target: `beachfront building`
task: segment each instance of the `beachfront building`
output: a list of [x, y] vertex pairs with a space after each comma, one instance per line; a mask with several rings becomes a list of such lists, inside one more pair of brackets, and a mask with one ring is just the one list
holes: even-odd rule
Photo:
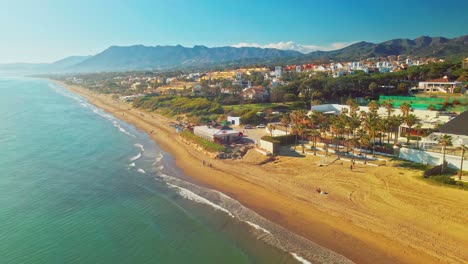
[[415, 87], [411, 88], [412, 93], [413, 92], [432, 93], [442, 92], [440, 93], [452, 93], [459, 92], [464, 93], [464, 89], [462, 83], [463, 82], [453, 81], [449, 81], [447, 76], [444, 77], [439, 79], [436, 79], [423, 82], [419, 82], [419, 83], [418, 87]]
[[243, 134], [241, 132], [233, 130], [227, 127], [217, 127], [206, 125], [204, 126], [195, 126], [194, 129], [194, 133], [195, 135], [205, 139], [212, 142], [217, 142], [227, 144], [236, 140], [240, 138], [242, 138]]
[[227, 116], [227, 122], [232, 125], [240, 125], [240, 117], [236, 116]]

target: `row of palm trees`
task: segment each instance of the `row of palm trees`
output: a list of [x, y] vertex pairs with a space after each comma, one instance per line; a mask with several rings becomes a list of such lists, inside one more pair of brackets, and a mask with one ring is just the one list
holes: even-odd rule
[[381, 104], [387, 111], [387, 116], [381, 116], [378, 114], [379, 104], [375, 101], [371, 101], [368, 105], [369, 111], [360, 111], [357, 102], [350, 98], [345, 102], [350, 108], [345, 108], [337, 115], [328, 115], [318, 112], [313, 112], [309, 115], [304, 111], [294, 111], [281, 117], [280, 123], [286, 128], [286, 133], [288, 133], [288, 127], [291, 127], [291, 133], [302, 139], [307, 138], [313, 143], [314, 153], [316, 155], [316, 148], [317, 140], [326, 138], [331, 134], [331, 139], [336, 141], [335, 146], [337, 152], [338, 150], [339, 141], [344, 139], [347, 150], [357, 147], [367, 148], [372, 147], [372, 154], [374, 154], [377, 137], [381, 145], [385, 134], [387, 138], [388, 145], [392, 136], [397, 144], [398, 130], [401, 124], [407, 124], [409, 131], [407, 134], [407, 143], [409, 143], [412, 128], [418, 125], [419, 121], [417, 117], [410, 113], [410, 105], [406, 103], [401, 104], [400, 109], [403, 115], [396, 115], [392, 114], [395, 110], [391, 101], [386, 101]]
[[[380, 145], [385, 134], [387, 138], [387, 145], [393, 136], [394, 144], [398, 143], [399, 127], [404, 124], [408, 127], [406, 144], [409, 144], [411, 135], [413, 128], [417, 131], [417, 146], [419, 149], [419, 138], [421, 130], [420, 120], [415, 115], [410, 113], [411, 109], [410, 105], [406, 103], [401, 104], [399, 108], [402, 114], [398, 115], [393, 114], [395, 109], [391, 101], [385, 101], [380, 105], [375, 101], [371, 101], [368, 105], [370, 111], [359, 111], [359, 106], [355, 100], [349, 98], [346, 102], [350, 109], [345, 108], [337, 115], [326, 115], [320, 112], [313, 112], [310, 114], [302, 110], [283, 115], [280, 121], [281, 125], [286, 128], [286, 135], [290, 126], [292, 134], [296, 135], [295, 147], [296, 147], [298, 138], [308, 138], [312, 143], [315, 156], [317, 149], [317, 140], [324, 139], [331, 135], [332, 141], [335, 140], [335, 149], [336, 153], [340, 153], [338, 148], [340, 139], [345, 141], [346, 151], [352, 150], [354, 160], [354, 148], [358, 147], [366, 149], [372, 148], [372, 155], [374, 155], [377, 138], [379, 138]], [[452, 146], [452, 138], [448, 135], [441, 135], [438, 141], [442, 146], [443, 157], [442, 174], [445, 169], [445, 155], [447, 146]], [[380, 106], [386, 109], [386, 116], [379, 116], [378, 111]], [[268, 130], [273, 136], [274, 125], [269, 125]], [[328, 140], [325, 144], [326, 155], [328, 153]], [[304, 154], [304, 147], [302, 144], [302, 151]]]

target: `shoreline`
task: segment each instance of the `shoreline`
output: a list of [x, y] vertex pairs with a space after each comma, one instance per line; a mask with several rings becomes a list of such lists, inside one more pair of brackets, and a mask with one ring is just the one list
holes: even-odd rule
[[[52, 80], [48, 80], [84, 97], [92, 104], [147, 133], [160, 146], [174, 157], [176, 165], [183, 170], [185, 174], [198, 183], [226, 194], [263, 217], [319, 245], [342, 255], [355, 262], [362, 263], [413, 263], [417, 262], [436, 263], [442, 260], [429, 251], [425, 251], [421, 248], [417, 248], [411, 243], [402, 243], [379, 232], [354, 219], [345, 217], [326, 208], [318, 209], [316, 201], [312, 202], [304, 198], [307, 194], [296, 195], [294, 187], [298, 183], [290, 183], [287, 179], [277, 178], [276, 182], [268, 179], [262, 179], [255, 175], [263, 172], [264, 176], [279, 169], [270, 164], [267, 169], [240, 161], [227, 161], [212, 160], [213, 169], [208, 169], [201, 164], [201, 159], [210, 159], [205, 155], [195, 150], [182, 142], [169, 124], [171, 120], [154, 113], [150, 113], [135, 109], [131, 105], [114, 101], [108, 96], [94, 93], [84, 88]], [[322, 204], [328, 198], [318, 197], [317, 201]], [[461, 256], [458, 260], [462, 260], [467, 256]], [[290, 162], [286, 159], [280, 162]], [[461, 248], [467, 243], [462, 243]]]

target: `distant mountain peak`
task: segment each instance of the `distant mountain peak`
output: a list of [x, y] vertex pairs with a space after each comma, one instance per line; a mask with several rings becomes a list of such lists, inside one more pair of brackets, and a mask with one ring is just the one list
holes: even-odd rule
[[196, 45], [192, 48], [180, 46], [153, 46], [133, 45], [135, 46], [119, 47], [118, 49], [113, 46], [94, 56], [74, 66], [74, 71], [119, 71], [130, 70], [153, 69], [159, 69], [184, 66], [193, 66], [240, 60], [262, 60], [274, 58], [285, 58], [298, 57], [303, 55], [301, 52], [273, 49], [249, 48], [219, 47], [211, 48], [201, 45]]

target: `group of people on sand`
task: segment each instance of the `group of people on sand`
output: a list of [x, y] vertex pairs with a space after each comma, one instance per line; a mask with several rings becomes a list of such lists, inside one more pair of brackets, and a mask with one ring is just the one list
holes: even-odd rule
[[322, 191], [320, 187], [317, 187], [316, 190], [317, 193], [322, 194], [326, 194], [324, 195], [328, 194], [328, 192]]
[[206, 165], [209, 167], [212, 167], [212, 164], [211, 163], [207, 163], [203, 158], [202, 162], [203, 166], [207, 166]]

